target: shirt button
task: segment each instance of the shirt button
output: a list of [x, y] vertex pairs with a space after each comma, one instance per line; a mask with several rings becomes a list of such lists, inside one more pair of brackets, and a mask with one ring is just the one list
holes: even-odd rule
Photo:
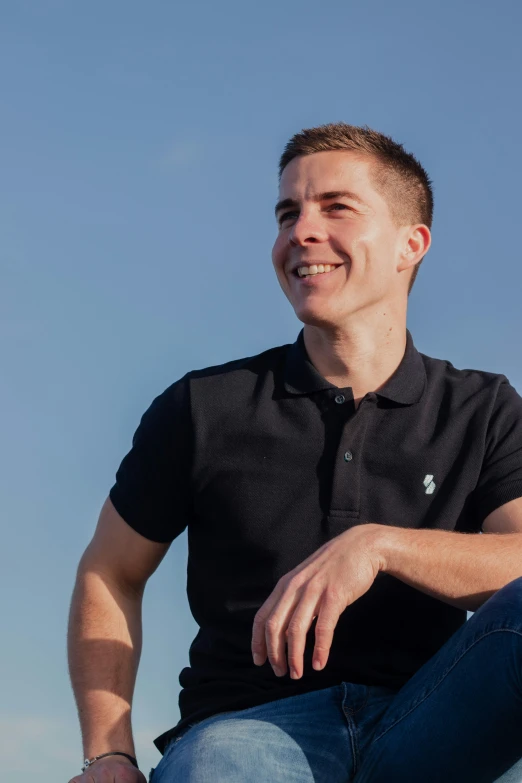
[[344, 460], [347, 462], [351, 461], [353, 459], [353, 455], [351, 451], [350, 452], [349, 450], [344, 453]]
[[341, 394], [335, 397], [335, 402], [338, 404], [343, 404], [345, 401], [345, 396]]

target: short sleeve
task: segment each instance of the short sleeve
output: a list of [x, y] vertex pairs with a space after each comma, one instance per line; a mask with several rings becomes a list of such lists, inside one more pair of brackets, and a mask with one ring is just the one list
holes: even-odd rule
[[157, 396], [142, 417], [132, 441], [132, 448], [123, 459], [116, 474], [116, 482], [108, 493], [116, 510], [129, 525], [146, 538], [158, 542], [171, 542], [187, 527], [191, 505], [190, 481], [192, 454], [191, 422], [188, 381], [186, 376]]
[[522, 496], [522, 399], [515, 389], [509, 383], [505, 377], [501, 376], [501, 380], [487, 430], [484, 461], [473, 499], [477, 521], [481, 524], [488, 515], [497, 508], [512, 500]]

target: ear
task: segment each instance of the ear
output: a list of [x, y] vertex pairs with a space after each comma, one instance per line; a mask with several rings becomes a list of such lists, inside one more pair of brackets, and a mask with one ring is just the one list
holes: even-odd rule
[[400, 259], [397, 271], [401, 272], [410, 269], [420, 262], [429, 250], [431, 243], [431, 234], [429, 228], [423, 223], [408, 227], [407, 232], [403, 238], [404, 240], [403, 248], [400, 254]]

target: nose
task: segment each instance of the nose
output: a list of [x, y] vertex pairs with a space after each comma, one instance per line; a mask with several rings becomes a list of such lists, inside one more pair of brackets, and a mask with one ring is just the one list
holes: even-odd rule
[[289, 243], [295, 246], [303, 246], [326, 241], [327, 236], [319, 217], [303, 210], [296, 221], [293, 225], [289, 235]]

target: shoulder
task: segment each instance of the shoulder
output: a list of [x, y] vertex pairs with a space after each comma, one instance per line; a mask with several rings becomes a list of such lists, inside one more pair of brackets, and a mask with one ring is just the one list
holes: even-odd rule
[[200, 388], [227, 389], [250, 388], [259, 383], [260, 377], [274, 375], [284, 364], [289, 344], [268, 348], [257, 354], [228, 361], [228, 362], [199, 369], [193, 370], [186, 375], [186, 382], [192, 388]]
[[199, 369], [193, 370], [188, 374], [195, 379], [225, 375], [236, 373], [267, 370], [273, 369], [278, 366], [279, 362], [285, 357], [289, 344], [269, 348], [260, 353], [228, 361], [228, 362]]
[[435, 398], [440, 400], [453, 401], [455, 405], [471, 404], [473, 408], [488, 408], [490, 414], [499, 406], [509, 406], [513, 407], [522, 414], [522, 399], [505, 374], [480, 369], [455, 367], [450, 361], [429, 356], [420, 353], [425, 368], [427, 380], [427, 391]]
[[151, 408], [164, 413], [190, 407], [193, 396], [199, 393], [221, 395], [231, 393], [250, 392], [259, 384], [260, 379], [275, 375], [284, 365], [286, 353], [291, 344], [285, 344], [267, 349], [260, 353], [231, 360], [223, 363], [189, 371], [182, 377], [175, 381], [153, 400]]
[[491, 372], [486, 370], [467, 368], [457, 368], [448, 360], [432, 357], [420, 352], [428, 377], [434, 381], [438, 380], [448, 385], [467, 385], [471, 387], [479, 388], [497, 384], [507, 380], [506, 375]]

